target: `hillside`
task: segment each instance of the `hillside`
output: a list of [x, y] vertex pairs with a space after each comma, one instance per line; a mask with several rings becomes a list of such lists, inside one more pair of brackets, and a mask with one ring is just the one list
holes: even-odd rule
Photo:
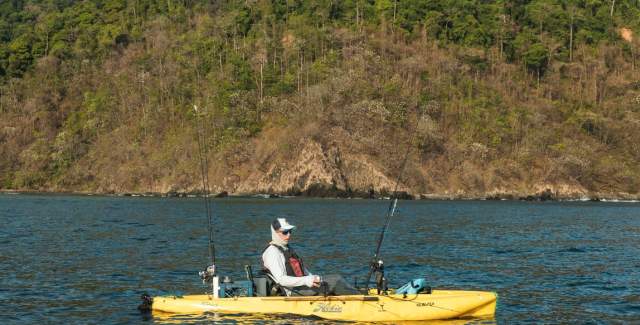
[[201, 183], [193, 104], [203, 109], [211, 186], [215, 191], [236, 194], [268, 193], [321, 196], [386, 196], [394, 184], [406, 151], [411, 152], [400, 188], [415, 197], [524, 197], [531, 195], [567, 197], [638, 198], [640, 182], [640, 79], [639, 54], [640, 10], [638, 2], [550, 1], [359, 1], [209, 1], [101, 0], [83, 1], [47, 0], [14, 0], [0, 4], [0, 189], [110, 193], [139, 192], [173, 193], [198, 191]]

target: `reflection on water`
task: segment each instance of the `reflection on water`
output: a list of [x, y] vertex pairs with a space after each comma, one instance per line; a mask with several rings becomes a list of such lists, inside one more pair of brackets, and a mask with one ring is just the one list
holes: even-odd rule
[[[391, 286], [397, 287], [414, 278], [424, 276], [433, 288], [496, 291], [500, 296], [496, 317], [499, 323], [628, 323], [637, 321], [640, 309], [640, 205], [632, 203], [605, 203], [583, 202], [551, 203], [462, 201], [433, 202], [427, 201], [404, 201], [399, 203], [399, 215], [393, 219], [382, 250]], [[207, 234], [202, 202], [198, 199], [181, 199], [16, 195], [0, 195], [0, 318], [3, 323], [133, 323], [146, 319], [136, 309], [140, 294], [163, 295], [197, 294], [206, 292], [197, 275], [207, 262]], [[275, 216], [285, 216], [297, 227], [292, 239], [311, 270], [320, 274], [340, 273], [350, 280], [364, 275], [389, 201], [375, 200], [289, 199], [221, 199], [215, 201], [215, 237], [219, 271], [236, 279], [243, 278], [244, 264], [252, 264], [257, 271], [260, 253], [270, 238], [268, 225]], [[154, 316], [147, 317], [149, 322], [234, 323], [317, 323], [317, 320], [294, 316], [265, 318], [249, 315]]]

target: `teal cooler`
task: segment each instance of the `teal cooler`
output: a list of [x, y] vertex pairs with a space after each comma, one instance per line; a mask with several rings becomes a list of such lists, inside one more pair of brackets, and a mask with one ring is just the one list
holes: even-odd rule
[[235, 281], [231, 282], [224, 282], [219, 284], [219, 298], [242, 297], [249, 297], [253, 296], [254, 292], [253, 287], [253, 283], [250, 281]]

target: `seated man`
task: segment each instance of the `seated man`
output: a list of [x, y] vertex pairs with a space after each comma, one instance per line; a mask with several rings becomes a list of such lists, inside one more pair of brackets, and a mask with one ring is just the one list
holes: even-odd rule
[[263, 267], [265, 272], [270, 274], [273, 280], [284, 289], [286, 295], [309, 295], [328, 294], [333, 295], [358, 294], [358, 291], [347, 284], [341, 276], [328, 276], [322, 281], [320, 276], [312, 274], [305, 268], [302, 260], [289, 245], [292, 230], [296, 227], [287, 222], [285, 218], [278, 218], [271, 223], [271, 236], [272, 240], [262, 254]]

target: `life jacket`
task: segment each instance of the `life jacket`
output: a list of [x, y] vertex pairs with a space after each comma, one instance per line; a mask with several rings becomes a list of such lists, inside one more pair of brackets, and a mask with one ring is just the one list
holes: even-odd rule
[[[293, 250], [290, 245], [288, 249], [286, 250], [281, 247], [277, 245], [270, 244], [263, 250], [263, 254], [269, 246], [274, 246], [283, 254], [285, 258], [285, 262], [286, 272], [288, 276], [296, 277], [300, 277], [305, 276], [304, 271], [304, 267], [302, 259], [296, 254]], [[264, 271], [270, 273], [270, 271], [263, 266]]]

